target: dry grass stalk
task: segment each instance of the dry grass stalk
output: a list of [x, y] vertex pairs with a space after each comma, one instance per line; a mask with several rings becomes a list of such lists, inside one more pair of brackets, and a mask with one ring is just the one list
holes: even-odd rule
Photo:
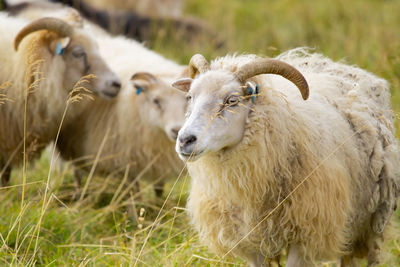
[[12, 100], [8, 98], [7, 99], [7, 94], [1, 92], [4, 91], [7, 89], [7, 88], [12, 86], [12, 83], [7, 81], [0, 85], [0, 105], [5, 104], [5, 102], [12, 102]]

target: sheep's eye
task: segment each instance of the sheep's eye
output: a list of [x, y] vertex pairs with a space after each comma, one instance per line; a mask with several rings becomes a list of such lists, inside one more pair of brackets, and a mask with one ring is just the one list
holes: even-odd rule
[[239, 102], [239, 97], [237, 96], [231, 96], [227, 98], [225, 102], [226, 105], [232, 107], [232, 106], [236, 106]]
[[191, 95], [186, 95], [186, 100], [189, 101], [193, 98], [192, 97]]
[[76, 48], [72, 50], [72, 55], [76, 58], [80, 58], [86, 56], [86, 52], [81, 48]]
[[154, 97], [153, 102], [157, 107], [161, 109], [161, 103], [159, 99], [157, 98], [155, 98]]

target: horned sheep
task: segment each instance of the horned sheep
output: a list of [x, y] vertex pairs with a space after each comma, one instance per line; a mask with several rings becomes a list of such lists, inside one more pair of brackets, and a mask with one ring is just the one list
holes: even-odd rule
[[[191, 78], [175, 81], [174, 86], [188, 93], [190, 100], [187, 119], [179, 132], [176, 149], [181, 159], [188, 161], [188, 169], [192, 179], [191, 189], [187, 206], [194, 226], [199, 233], [200, 238], [216, 252], [223, 255], [230, 253], [243, 257], [251, 266], [263, 266], [280, 255], [283, 250], [288, 250], [287, 266], [312, 266], [323, 260], [340, 259], [343, 267], [353, 264], [357, 257], [367, 258], [370, 267], [379, 261], [379, 249], [390, 218], [396, 207], [400, 176], [398, 143], [394, 135], [393, 118], [390, 102], [390, 93], [387, 82], [361, 69], [332, 61], [318, 54], [311, 54], [304, 49], [290, 50], [276, 59], [259, 58], [253, 55], [227, 56], [215, 60], [209, 65], [203, 56], [195, 55], [190, 62]], [[298, 95], [296, 86], [300, 90], [303, 100]]]
[[98, 99], [86, 105], [83, 119], [79, 121], [67, 122], [61, 132], [58, 148], [63, 158], [70, 159], [84, 158], [85, 164], [92, 162], [99, 151], [100, 144], [105, 140], [100, 156], [101, 161], [96, 165], [96, 171], [107, 175], [116, 170], [124, 171], [126, 166], [130, 165], [129, 176], [131, 180], [143, 171], [148, 180], [163, 178], [157, 183], [156, 194], [161, 197], [163, 191], [162, 186], [166, 177], [179, 173], [182, 168], [182, 165], [174, 150], [174, 145], [179, 129], [183, 125], [186, 103], [185, 95], [171, 87], [172, 81], [180, 77], [185, 68], [151, 51], [134, 41], [121, 37], [112, 37], [104, 35], [99, 39], [101, 53], [112, 68], [120, 77], [122, 81], [122, 91], [115, 101], [109, 102]]
[[77, 185], [81, 184], [82, 171], [91, 169], [92, 164], [99, 151], [100, 145], [104, 141], [104, 145], [99, 154], [100, 160], [96, 165], [96, 172], [102, 174], [123, 173], [126, 167], [130, 165], [129, 176], [131, 182], [141, 171], [147, 179], [154, 182], [154, 178], [159, 181], [155, 187], [156, 194], [161, 197], [163, 190], [163, 184], [166, 177], [176, 174], [182, 169], [182, 164], [174, 151], [174, 142], [178, 132], [184, 121], [186, 102], [184, 94], [172, 88], [171, 82], [185, 74], [187, 68], [167, 59], [152, 51], [135, 41], [121, 36], [113, 37], [97, 26], [83, 19], [76, 10], [59, 4], [47, 3], [31, 3], [18, 10], [14, 15], [30, 19], [36, 19], [42, 16], [54, 15], [84, 24], [95, 36], [99, 44], [99, 52], [110, 66], [118, 75], [122, 82], [121, 94], [113, 101], [105, 101], [97, 97], [93, 101], [85, 100], [76, 104], [83, 109], [82, 115], [79, 120], [66, 118], [63, 124], [57, 146], [62, 158], [73, 161], [76, 169], [75, 176]]
[[[1, 91], [9, 101], [0, 106], [0, 169], [3, 185], [6, 185], [10, 177], [11, 167], [21, 162], [23, 157], [23, 144], [25, 144], [26, 159], [30, 159], [35, 155], [55, 137], [70, 93], [76, 83], [85, 75], [93, 74], [98, 77], [91, 82], [83, 85], [88, 89], [105, 98], [113, 98], [118, 94], [120, 87], [120, 82], [118, 78], [108, 67], [99, 54], [96, 42], [86, 30], [77, 25], [71, 25], [62, 20], [54, 18], [41, 18], [30, 23], [23, 19], [9, 17], [5, 14], [0, 14], [0, 61], [2, 65], [0, 72], [0, 84], [7, 82], [8, 86]], [[69, 111], [71, 116], [78, 115], [79, 111], [73, 109]]]

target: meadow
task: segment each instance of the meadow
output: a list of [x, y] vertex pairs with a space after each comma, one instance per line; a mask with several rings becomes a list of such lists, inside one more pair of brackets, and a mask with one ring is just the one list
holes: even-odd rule
[[[74, 201], [73, 171], [68, 162], [62, 169], [51, 166], [48, 155], [44, 153], [39, 160], [13, 172], [10, 187], [0, 189], [0, 266], [247, 266], [242, 260], [232, 257], [220, 258], [209, 252], [207, 248], [198, 242], [196, 233], [190, 226], [185, 209], [185, 202], [190, 184], [190, 179], [185, 172], [168, 183], [162, 199], [157, 199], [153, 193], [151, 185], [142, 180], [142, 196], [134, 195], [130, 198], [123, 197], [124, 191], [119, 185], [123, 177], [109, 177], [91, 176], [86, 197]], [[201, 53], [210, 59], [230, 53], [251, 53], [272, 57], [294, 47], [308, 47], [335, 60], [342, 60], [348, 64], [357, 65], [388, 80], [391, 86], [393, 108], [398, 119], [400, 112], [400, 0], [334, 0], [330, 1], [262, 0], [185, 0], [185, 15], [199, 18], [206, 21], [224, 43], [221, 48], [216, 49], [211, 45], [184, 42], [177, 37], [162, 32], [155, 35], [151, 44], [153, 49], [185, 65], [194, 53]], [[392, 239], [385, 247], [385, 260], [382, 266], [400, 266], [400, 228], [394, 227]], [[127, 212], [127, 206], [135, 207], [136, 218], [130, 217]], [[400, 120], [396, 119], [397, 137], [400, 130]], [[399, 221], [400, 215], [400, 210], [395, 214], [394, 222]], [[335, 266], [334, 262], [327, 265]]]

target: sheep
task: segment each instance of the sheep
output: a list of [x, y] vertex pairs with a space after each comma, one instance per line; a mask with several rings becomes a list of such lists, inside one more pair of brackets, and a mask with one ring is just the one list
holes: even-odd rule
[[[86, 18], [102, 27], [102, 28], [115, 35], [124, 35], [135, 39], [141, 42], [145, 41], [149, 44], [157, 34], [171, 31], [175, 37], [182, 41], [190, 43], [211, 45], [216, 48], [222, 47], [224, 43], [214, 30], [210, 28], [203, 22], [194, 18], [162, 18], [152, 17], [147, 14], [139, 14], [132, 11], [118, 11], [101, 8], [96, 8], [85, 1], [79, 0], [52, 0], [52, 2], [59, 2], [75, 8]], [[32, 5], [40, 3], [29, 3]]]
[[[131, 181], [141, 172], [147, 169], [144, 176], [150, 181], [161, 177], [165, 178], [178, 173], [183, 167], [174, 150], [175, 139], [180, 128], [183, 124], [186, 104], [186, 99], [184, 94], [172, 88], [170, 84], [184, 73], [185, 68], [145, 48], [141, 44], [123, 37], [112, 37], [106, 35], [99, 37], [100, 51], [109, 65], [120, 77], [122, 81], [122, 91], [115, 101], [107, 102], [96, 98], [93, 102], [81, 104], [86, 106], [82, 120], [65, 124], [60, 134], [60, 140], [57, 147], [64, 159], [74, 160], [77, 168], [82, 164], [89, 170], [95, 157], [104, 138], [107, 138], [101, 154], [101, 160], [96, 167], [96, 171], [101, 174], [109, 174], [117, 170], [124, 171], [126, 166], [130, 165], [129, 176]], [[158, 197], [162, 196], [164, 179], [156, 184], [155, 191]], [[80, 177], [76, 174], [77, 184], [80, 184]], [[107, 136], [107, 131], [113, 130]], [[84, 159], [80, 161], [76, 159]]]
[[87, 3], [97, 8], [105, 9], [124, 10], [135, 11], [143, 15], [149, 15], [155, 17], [182, 17], [183, 0], [158, 0], [142, 1], [134, 0], [128, 1], [118, 0], [114, 1], [98, 0], [86, 0]]
[[[182, 13], [183, 4], [184, 0], [155, 0], [145, 1], [131, 0], [127, 1], [117, 0], [113, 1], [101, 0], [85, 0], [84, 3], [91, 6], [96, 9], [111, 10], [115, 11], [122, 10], [138, 13], [143, 16], [160, 17], [170, 17], [177, 18], [181, 17]], [[49, 0], [6, 0], [1, 0], [4, 6], [7, 6], [7, 2], [13, 5], [17, 5], [23, 3], [45, 2]], [[56, 2], [62, 2], [67, 3], [73, 7], [79, 6], [82, 0], [50, 0]]]
[[[2, 65], [0, 72], [0, 84], [7, 82], [11, 84], [1, 91], [8, 100], [0, 106], [0, 171], [3, 187], [7, 184], [10, 177], [11, 167], [22, 162], [24, 150], [26, 153], [26, 160], [32, 158], [40, 152], [43, 147], [55, 138], [63, 112], [70, 93], [76, 83], [85, 75], [93, 74], [98, 77], [83, 86], [105, 98], [113, 98], [118, 94], [120, 87], [120, 82], [118, 78], [109, 68], [100, 56], [96, 42], [85, 30], [78, 25], [71, 25], [62, 20], [54, 18], [42, 18], [29, 23], [23, 19], [10, 17], [2, 13], [0, 17], [0, 61]], [[79, 110], [73, 108], [68, 112], [71, 117], [79, 115]], [[23, 148], [25, 136], [25, 151]], [[24, 118], [26, 109], [26, 121]], [[26, 130], [24, 134], [24, 124]]]
[[[146, 48], [141, 44], [133, 40], [121, 36], [117, 37], [112, 37], [97, 26], [84, 20], [85, 26], [93, 32], [99, 44], [99, 51], [109, 65], [118, 75], [122, 82], [121, 94], [112, 102], [104, 101], [96, 97], [94, 101], [87, 100], [76, 104], [84, 109], [79, 120], [66, 118], [61, 131], [57, 147], [63, 159], [73, 160], [75, 168], [75, 181], [77, 186], [81, 185], [82, 172], [91, 168], [92, 163], [107, 132], [111, 129], [102, 151], [101, 158], [107, 158], [96, 165], [96, 172], [100, 174], [112, 174], [119, 170], [123, 173], [127, 165], [130, 164], [129, 179], [133, 180], [142, 170], [147, 170], [145, 174], [147, 180], [171, 176], [180, 172], [183, 166], [181, 162], [174, 151], [174, 144], [177, 133], [184, 121], [186, 101], [184, 94], [172, 88], [170, 83], [185, 74], [186, 68]], [[79, 22], [83, 20], [73, 8], [52, 4], [42, 5], [27, 5], [15, 15], [31, 19], [52, 14]], [[156, 196], [162, 196], [164, 178], [155, 185]]]
[[[232, 253], [245, 259], [252, 266], [262, 266], [278, 256], [286, 249], [288, 253], [286, 266], [313, 266], [323, 260], [340, 259], [342, 266], [352, 266], [357, 257], [367, 257], [369, 267], [378, 264], [380, 244], [387, 230], [386, 226], [395, 208], [399, 189], [399, 147], [394, 132], [389, 89], [386, 81], [358, 68], [335, 62], [318, 54], [311, 54], [305, 49], [291, 50], [275, 59], [261, 58], [254, 55], [227, 56], [214, 60], [210, 65], [203, 56], [198, 54], [192, 57], [189, 65], [191, 78], [181, 79], [175, 82], [173, 86], [188, 93], [189, 102], [187, 118], [178, 135], [176, 150], [182, 160], [186, 161], [192, 181], [187, 205], [192, 222], [200, 237], [214, 252], [225, 255]], [[302, 101], [297, 91], [301, 92]]]
[[[133, 11], [121, 11], [111, 10], [94, 6], [84, 1], [66, 0], [52, 0], [53, 4], [44, 0], [25, 0], [9, 3], [3, 0], [3, 7], [8, 12], [15, 15], [27, 8], [37, 7], [38, 11], [47, 11], [47, 9], [59, 9], [61, 5], [56, 5], [58, 2], [78, 9], [82, 15], [111, 33], [118, 35], [124, 35], [135, 39], [141, 42], [145, 41], [150, 44], [155, 33], [162, 32], [173, 29], [176, 37], [187, 42], [203, 44], [204, 41], [216, 48], [220, 48], [224, 45], [224, 41], [209, 27], [203, 22], [194, 18], [180, 18], [176, 17], [168, 18], [163, 17], [159, 18], [150, 16], [147, 14], [138, 14]], [[147, 6], [148, 2], [142, 4]]]

